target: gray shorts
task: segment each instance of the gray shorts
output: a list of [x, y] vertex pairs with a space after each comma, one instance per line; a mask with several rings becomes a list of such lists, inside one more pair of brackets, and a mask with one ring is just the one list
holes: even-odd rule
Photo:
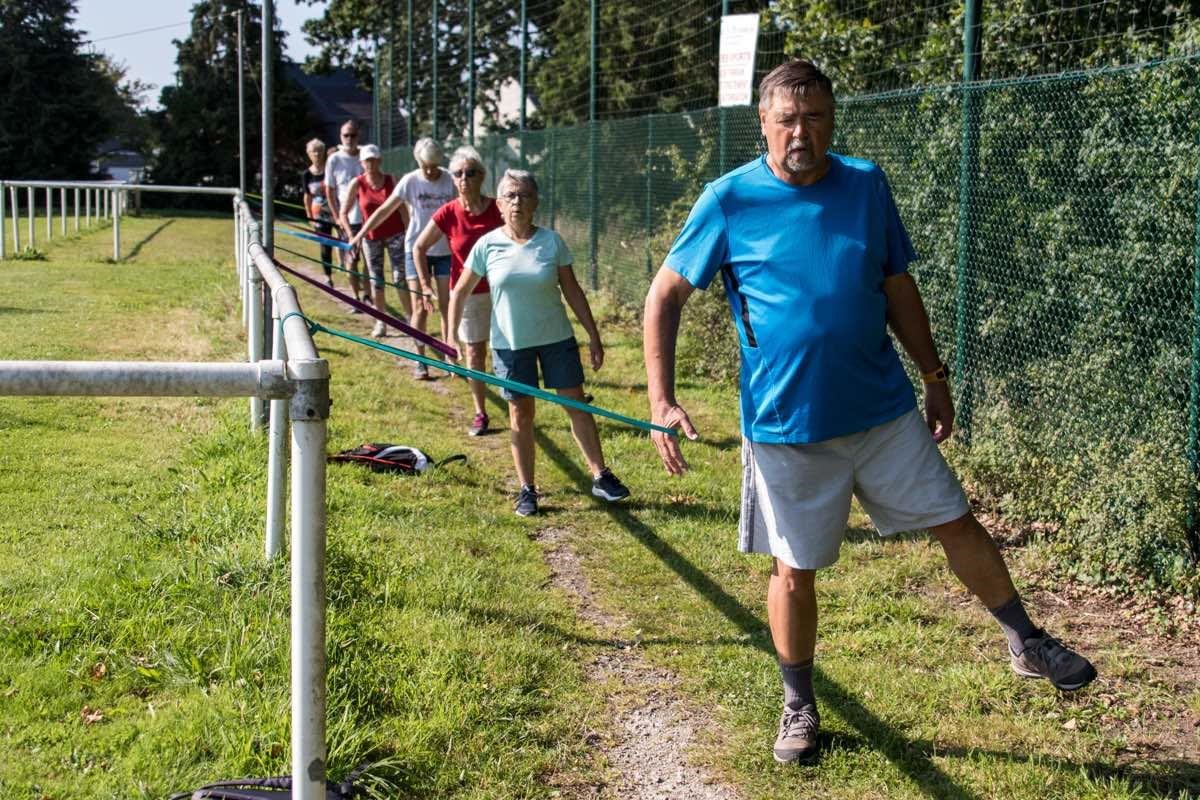
[[796, 569], [819, 569], [836, 563], [849, 517], [851, 497], [856, 496], [882, 537], [904, 531], [924, 529], [955, 520], [969, 512], [969, 505], [960, 484], [941, 455], [921, 414], [915, 409], [896, 419], [854, 434], [812, 444], [764, 444], [743, 440], [743, 480], [739, 543], [740, 551], [770, 554]]
[[[580, 356], [580, 346], [574, 337], [557, 342], [517, 349], [493, 348], [493, 372], [499, 377], [538, 387], [538, 369], [540, 364], [544, 388], [549, 389], [572, 388], [583, 384], [584, 376]], [[512, 401], [527, 396], [503, 387], [500, 393], [505, 400]]]
[[395, 272], [397, 265], [403, 263], [405, 256], [405, 243], [404, 234], [400, 233], [386, 239], [378, 240], [364, 239], [363, 243], [368, 267], [373, 287], [379, 289], [385, 286], [384, 260], [385, 249]]

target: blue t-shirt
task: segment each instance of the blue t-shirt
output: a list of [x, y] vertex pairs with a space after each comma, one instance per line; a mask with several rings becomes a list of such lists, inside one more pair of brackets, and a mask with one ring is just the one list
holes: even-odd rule
[[887, 333], [884, 277], [902, 273], [916, 256], [898, 213], [883, 171], [872, 162], [829, 153], [830, 170], [813, 186], [792, 186], [773, 175], [763, 156], [719, 178], [704, 189], [664, 262], [698, 289], [705, 289], [720, 270], [740, 342], [742, 359], [740, 382], [742, 434], [751, 441], [769, 443], [810, 443], [858, 432], [896, 418], [915, 407], [914, 392]]

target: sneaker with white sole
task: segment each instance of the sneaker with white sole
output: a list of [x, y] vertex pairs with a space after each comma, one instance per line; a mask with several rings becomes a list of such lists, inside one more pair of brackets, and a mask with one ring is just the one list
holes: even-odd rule
[[808, 704], [796, 709], [785, 707], [782, 713], [778, 734], [773, 747], [774, 759], [780, 763], [791, 763], [808, 759], [814, 756], [818, 749], [819, 716], [815, 704]]
[[372, 338], [381, 338], [386, 336], [387, 329], [385, 323], [377, 320], [370, 334]]
[[599, 475], [594, 478], [592, 486], [592, 494], [609, 502], [616, 502], [629, 497], [631, 491], [606, 467]]
[[474, 418], [472, 423], [468, 430], [469, 436], [477, 436], [481, 435], [487, 431], [489, 426], [489, 419], [487, 413], [477, 413]]
[[515, 512], [518, 516], [527, 517], [536, 515], [538, 512], [538, 495], [534, 486], [525, 485], [521, 488], [515, 508]]
[[430, 380], [428, 368], [424, 363], [418, 362], [413, 369], [413, 377], [417, 380], [422, 381], [426, 381]]
[[1057, 639], [1048, 635], [1044, 630], [1038, 629], [1034, 635], [1024, 640], [1024, 649], [1017, 653], [1010, 648], [1010, 662], [1014, 672], [1024, 677], [1048, 679], [1060, 691], [1074, 691], [1090, 683], [1097, 675], [1095, 668], [1086, 658], [1061, 644]]

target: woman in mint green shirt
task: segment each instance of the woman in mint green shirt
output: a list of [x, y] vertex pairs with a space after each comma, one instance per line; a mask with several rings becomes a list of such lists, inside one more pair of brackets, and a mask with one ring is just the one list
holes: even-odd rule
[[[557, 232], [532, 224], [538, 201], [536, 180], [528, 171], [507, 170], [497, 186], [498, 204], [505, 225], [480, 237], [467, 257], [464, 270], [452, 291], [448, 311], [450, 331], [457, 332], [466, 299], [480, 280], [487, 277], [493, 304], [491, 342], [495, 375], [537, 387], [539, 368], [545, 388], [555, 390], [561, 395], [583, 401], [583, 374], [579, 348], [563, 302], [564, 298], [589, 337], [588, 347], [593, 370], [600, 370], [604, 357], [603, 346], [587, 300], [573, 273], [571, 252]], [[521, 487], [515, 511], [520, 516], [536, 515], [538, 498], [534, 476], [534, 397], [504, 390], [500, 393], [509, 402], [511, 450]], [[593, 475], [592, 494], [612, 503], [628, 497], [630, 492], [606, 466], [594, 418], [585, 412], [567, 408], [573, 435]]]

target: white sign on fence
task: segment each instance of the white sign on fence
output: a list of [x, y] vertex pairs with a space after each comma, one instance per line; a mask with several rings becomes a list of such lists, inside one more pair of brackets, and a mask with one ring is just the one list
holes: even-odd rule
[[752, 101], [759, 14], [739, 14], [721, 16], [719, 55], [719, 106], [735, 106], [750, 105]]

